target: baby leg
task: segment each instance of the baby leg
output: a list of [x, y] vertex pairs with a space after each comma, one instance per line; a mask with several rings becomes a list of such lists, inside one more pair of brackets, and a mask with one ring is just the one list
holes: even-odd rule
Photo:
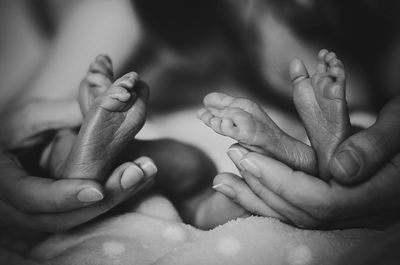
[[211, 93], [204, 98], [204, 103], [205, 107], [198, 112], [198, 116], [206, 125], [210, 127], [216, 132], [222, 135], [230, 137], [237, 141], [243, 146], [251, 150], [269, 155], [289, 165], [294, 169], [304, 171], [310, 174], [316, 174], [316, 161], [314, 152], [312, 148], [292, 137], [287, 134], [278, 127], [259, 105], [247, 99], [241, 98], [236, 98], [220, 93]]
[[[103, 55], [98, 55], [91, 64], [85, 76], [80, 83], [79, 88], [79, 98], [78, 96], [79, 105], [82, 115], [85, 117], [97, 97], [103, 93], [112, 85], [113, 77], [112, 63], [110, 57]], [[41, 157], [40, 163], [42, 168], [49, 172], [54, 177], [62, 178], [63, 170], [75, 141], [77, 137], [77, 132], [73, 129], [64, 129], [57, 132], [55, 136], [45, 149]]]
[[294, 86], [293, 94], [295, 106], [303, 122], [312, 145], [317, 154], [319, 173], [320, 178], [327, 180], [330, 178], [329, 169], [329, 161], [338, 145], [350, 135], [350, 124], [345, 95], [345, 73], [343, 65], [341, 61], [337, 59], [335, 53], [324, 50], [320, 50], [318, 57], [319, 61], [316, 73], [310, 77], [305, 66], [302, 61], [297, 59], [292, 61], [290, 68], [290, 75]]
[[[81, 99], [81, 106], [82, 110], [86, 115], [81, 128], [77, 137], [72, 137], [58, 141], [58, 144], [63, 146], [63, 152], [57, 156], [59, 161], [51, 160], [52, 164], [47, 167], [55, 169], [55, 177], [62, 178], [88, 178], [103, 181], [108, 174], [117, 157], [126, 145], [132, 141], [145, 122], [148, 93], [147, 85], [140, 81], [136, 73], [129, 73], [118, 79], [110, 86], [112, 73], [111, 67], [111, 63], [103, 57], [97, 57], [95, 62], [91, 66], [87, 75], [81, 85], [81, 93], [86, 94], [86, 98]], [[57, 150], [57, 146], [53, 146], [53, 150]]]

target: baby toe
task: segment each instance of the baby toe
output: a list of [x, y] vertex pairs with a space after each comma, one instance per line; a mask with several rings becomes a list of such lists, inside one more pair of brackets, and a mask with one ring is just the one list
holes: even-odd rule
[[128, 110], [135, 101], [136, 101], [137, 97], [135, 93], [130, 93], [125, 89], [121, 87], [111, 86], [113, 87], [109, 89], [104, 93], [100, 96], [96, 98], [95, 102], [102, 108], [112, 112], [119, 112]]
[[316, 69], [316, 73], [321, 74], [325, 73], [327, 71], [327, 67], [325, 62], [323, 61], [319, 61], [317, 64]]
[[337, 79], [338, 82], [344, 82], [345, 80], [345, 72], [343, 63], [340, 60], [336, 59], [332, 59], [330, 63], [329, 74]]
[[234, 125], [233, 121], [231, 119], [227, 118], [223, 118], [221, 124], [221, 129], [222, 133], [228, 136], [230, 136], [234, 135], [236, 127]]
[[295, 59], [291, 61], [289, 68], [289, 72], [291, 79], [292, 82], [295, 86], [300, 83], [304, 80], [309, 78], [309, 74], [302, 60], [298, 59]]
[[214, 131], [218, 133], [222, 133], [221, 128], [222, 119], [218, 117], [213, 117], [212, 119], [211, 117], [210, 123], [211, 127]]
[[342, 61], [336, 58], [333, 59], [329, 61], [329, 66], [332, 67], [344, 68], [344, 65]]
[[327, 66], [324, 59], [326, 55], [329, 52], [326, 49], [322, 49], [318, 54], [318, 62], [316, 68], [316, 73], [321, 74], [326, 72], [327, 70]]
[[248, 112], [253, 114], [258, 113], [261, 111], [261, 107], [258, 104], [251, 100], [244, 98], [235, 98], [230, 105], [231, 108], [234, 108]]
[[85, 78], [89, 85], [94, 86], [103, 86], [107, 88], [111, 85], [111, 80], [107, 77], [104, 75], [100, 73], [89, 73]]
[[104, 96], [117, 99], [123, 102], [125, 102], [130, 99], [132, 95], [128, 90], [121, 86], [111, 86], [104, 94]]
[[229, 106], [235, 98], [226, 94], [222, 93], [213, 92], [205, 96], [204, 101], [203, 99], [203, 104], [206, 106], [217, 108], [223, 108]]
[[330, 52], [328, 53], [327, 53], [324, 59], [327, 64], [329, 64], [331, 60], [336, 59], [336, 54], [334, 52]]
[[111, 66], [108, 66], [108, 64], [104, 63], [104, 60], [97, 59], [90, 65], [89, 70], [89, 72], [92, 73], [97, 73], [102, 74], [106, 76], [110, 79], [112, 79], [113, 74]]
[[211, 114], [211, 112], [206, 109], [202, 108], [203, 109], [200, 109], [197, 113], [198, 118], [204, 122], [207, 126], [211, 127], [211, 121], [210, 123], [211, 119], [215, 116]]
[[325, 57], [329, 52], [327, 49], [321, 49], [318, 54], [318, 59], [323, 61]]
[[98, 62], [108, 68], [111, 68], [112, 64], [112, 62], [111, 58], [107, 55], [98, 55], [97, 57], [96, 55], [95, 61]]
[[130, 91], [131, 90], [132, 90], [138, 80], [138, 74], [134, 72], [130, 72], [121, 77], [115, 81], [113, 86], [119, 86], [124, 88]]

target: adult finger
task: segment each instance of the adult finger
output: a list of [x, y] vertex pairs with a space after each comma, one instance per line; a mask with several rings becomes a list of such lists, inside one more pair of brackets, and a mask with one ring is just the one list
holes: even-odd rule
[[400, 154], [396, 154], [386, 165], [381, 168], [373, 175], [371, 179], [358, 185], [349, 186], [337, 184], [333, 181], [331, 184], [332, 193], [335, 194], [335, 200], [340, 209], [340, 213], [337, 213], [336, 216], [351, 217], [356, 217], [365, 215], [380, 214], [387, 212], [397, 212], [400, 207], [400, 202], [398, 199], [398, 195], [400, 191], [400, 178], [398, 177], [400, 172]]
[[400, 152], [400, 97], [386, 105], [380, 113], [375, 124], [369, 128], [358, 133], [352, 136], [342, 143], [337, 149], [330, 162], [330, 171], [333, 177], [338, 181], [345, 184], [352, 184], [361, 182], [372, 176], [377, 170], [390, 160], [395, 154]]
[[[252, 194], [263, 201], [263, 203], [269, 207], [275, 214], [275, 215], [268, 214], [267, 216], [275, 217], [283, 221], [293, 223], [299, 226], [305, 225], [310, 226], [318, 223], [312, 216], [297, 207], [297, 205], [289, 202], [278, 193], [275, 191], [270, 189], [256, 177], [242, 166], [241, 162], [244, 156], [251, 153], [249, 151], [237, 144], [230, 146], [228, 151], [228, 155], [235, 164], [246, 182], [250, 188]], [[255, 202], [256, 201], [253, 197], [253, 202], [251, 201], [249, 196], [242, 198], [241, 204], [250, 205]], [[279, 171], [274, 173], [279, 174]]]
[[1, 264], [14, 265], [41, 265], [39, 262], [32, 260], [26, 257], [21, 256], [17, 254], [7, 250], [2, 247], [0, 247], [0, 258]]
[[240, 161], [243, 157], [246, 154], [250, 152], [249, 150], [237, 143], [236, 143], [232, 145], [228, 148], [227, 154], [234, 164], [239, 171], [243, 171], [243, 167], [241, 166]]
[[259, 179], [247, 171], [243, 171], [241, 174], [252, 191], [255, 194], [266, 204], [282, 216], [284, 217], [284, 219], [280, 218], [283, 221], [290, 223], [299, 227], [313, 227], [320, 223], [312, 216], [302, 209], [293, 203], [288, 201], [279, 194], [268, 188], [265, 184], [261, 183]]
[[238, 204], [251, 213], [263, 216], [273, 217], [284, 221], [288, 221], [286, 218], [275, 211], [271, 208], [251, 191], [247, 184], [241, 178], [230, 173], [222, 173], [214, 177], [213, 188]]
[[[263, 185], [284, 201], [302, 211], [303, 212], [294, 211], [278, 201], [274, 204], [274, 209], [284, 214], [291, 219], [296, 218], [300, 222], [304, 222], [305, 226], [316, 225], [320, 219], [326, 219], [331, 212], [331, 207], [333, 200], [329, 184], [319, 179], [299, 171], [294, 171], [283, 163], [258, 153], [250, 152], [244, 156], [240, 163], [244, 170], [249, 173]], [[259, 186], [249, 184], [256, 193], [261, 193]], [[265, 191], [265, 195], [272, 197], [267, 200], [276, 200]]]
[[132, 162], [125, 163], [118, 167], [112, 174], [105, 184], [106, 197], [102, 201], [84, 208], [54, 215], [49, 214], [39, 215], [36, 216], [37, 223], [36, 226], [44, 230], [51, 228], [51, 231], [62, 231], [67, 230], [78, 225], [86, 222], [108, 211], [122, 202], [136, 194], [154, 182], [153, 177], [158, 170], [151, 159], [146, 157], [142, 157]]
[[24, 212], [58, 212], [67, 211], [92, 204], [103, 199], [104, 195], [103, 188], [97, 182], [89, 180], [67, 179], [59, 180], [30, 176], [27, 174], [17, 162], [3, 152], [0, 156], [0, 198], [3, 202], [7, 203]]

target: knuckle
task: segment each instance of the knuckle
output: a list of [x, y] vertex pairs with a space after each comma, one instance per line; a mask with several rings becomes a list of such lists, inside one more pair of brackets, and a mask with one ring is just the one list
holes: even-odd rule
[[384, 156], [384, 152], [389, 149], [387, 138], [385, 137], [385, 133], [382, 129], [378, 128], [374, 128], [370, 130], [369, 134], [366, 134], [365, 140], [367, 144], [359, 146], [358, 150], [359, 148], [362, 152], [362, 147], [364, 146], [367, 148], [363, 151], [364, 155], [364, 156], [368, 156], [374, 159], [375, 160], [380, 160], [380, 158]]
[[[10, 194], [7, 194], [8, 199], [13, 205], [15, 207], [20, 211], [24, 213], [28, 213], [30, 212], [30, 208], [23, 196], [15, 196], [15, 194], [14, 194], [8, 193]], [[18, 191], [24, 191], [22, 179], [20, 179], [15, 182], [15, 190]]]
[[285, 187], [283, 185], [279, 185], [277, 184], [274, 188], [274, 193], [278, 196], [282, 198], [283, 198], [287, 197], [285, 195], [286, 191], [285, 193]]
[[257, 183], [252, 185], [252, 190], [257, 196], [262, 198], [263, 196], [264, 198], [266, 191], [266, 187], [265, 189], [264, 185], [259, 182]]

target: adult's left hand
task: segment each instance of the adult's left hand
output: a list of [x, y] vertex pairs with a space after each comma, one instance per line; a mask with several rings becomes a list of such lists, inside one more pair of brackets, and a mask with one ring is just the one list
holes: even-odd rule
[[[59, 232], [67, 230], [84, 223], [108, 211], [134, 195], [154, 182], [153, 176], [157, 170], [152, 160], [147, 157], [141, 157], [132, 162], [125, 162], [113, 170], [103, 187], [99, 184], [91, 180], [75, 179], [63, 179], [57, 180], [29, 175], [11, 155], [1, 151], [0, 160], [0, 227], [8, 227], [25, 228], [49, 232]], [[98, 195], [93, 201], [92, 190], [97, 190]]]
[[46, 136], [45, 132], [52, 130], [59, 130], [65, 128], [74, 128], [80, 126], [82, 121], [82, 115], [77, 101], [73, 100], [55, 100], [51, 101], [41, 100], [31, 100], [23, 105], [16, 105], [3, 112], [0, 117], [0, 121], [2, 125], [0, 128], [0, 144], [4, 147], [9, 150], [23, 149], [30, 148], [46, 140]]

